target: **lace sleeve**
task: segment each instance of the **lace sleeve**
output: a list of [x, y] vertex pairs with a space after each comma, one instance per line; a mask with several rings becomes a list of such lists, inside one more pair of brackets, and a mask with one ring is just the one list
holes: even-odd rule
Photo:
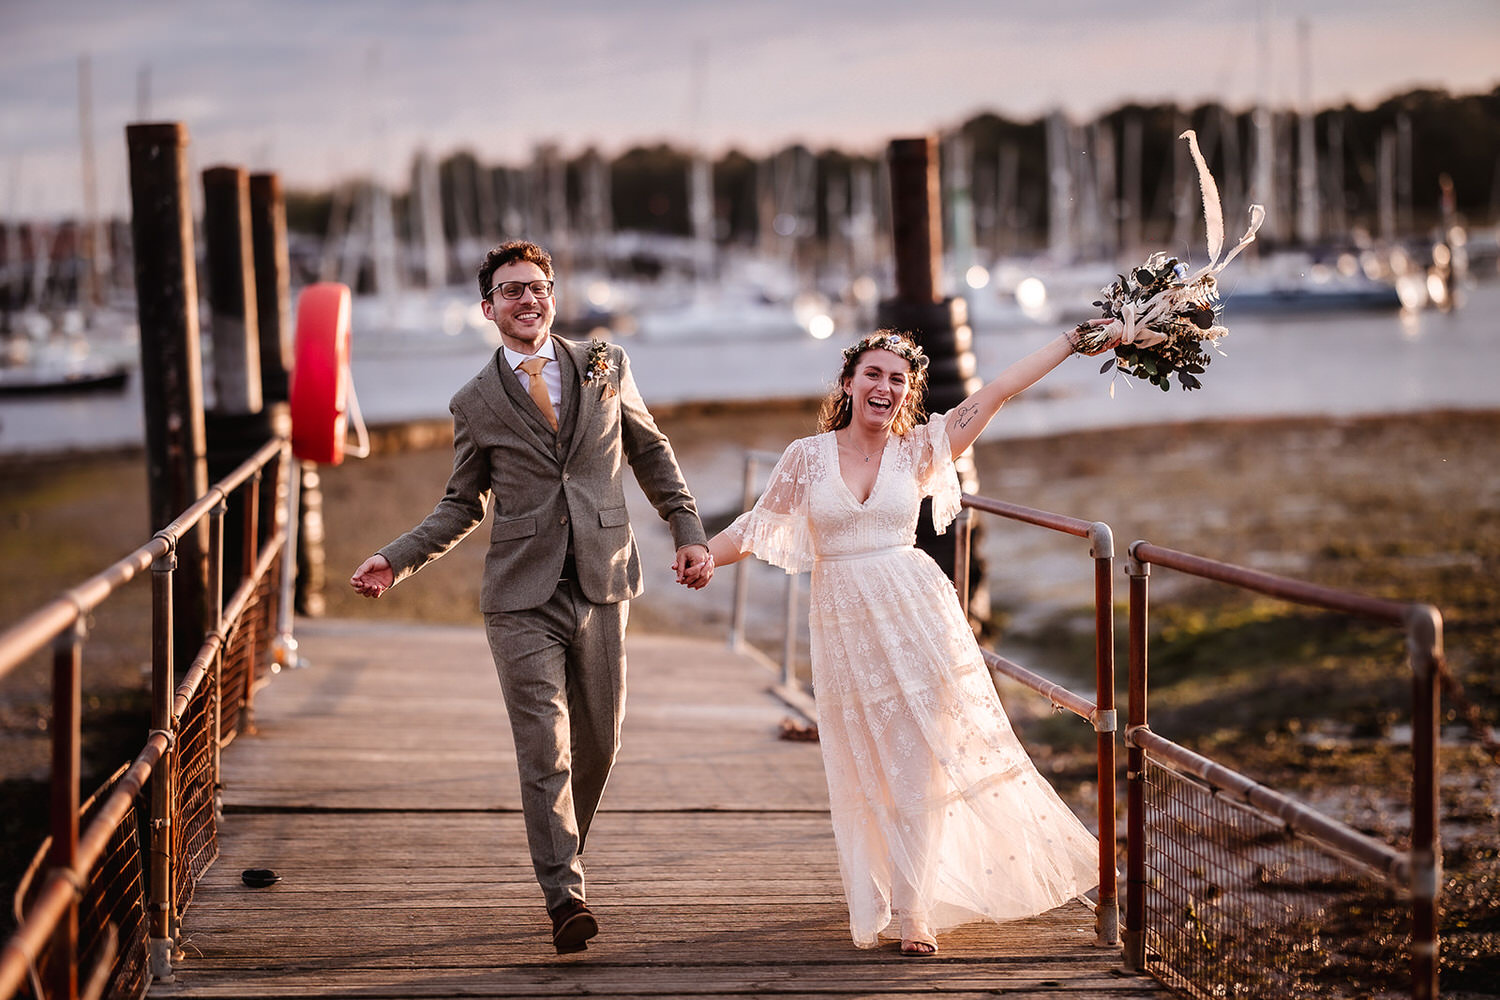
[[751, 510], [738, 517], [725, 532], [742, 552], [748, 552], [791, 573], [811, 570], [814, 560], [808, 521], [808, 496], [810, 472], [805, 438], [791, 443], [772, 471], [767, 488]]
[[933, 415], [927, 423], [913, 430], [916, 448], [915, 463], [919, 489], [923, 495], [932, 497], [933, 526], [936, 533], [943, 534], [956, 517], [961, 507], [961, 490], [946, 428], [948, 413]]

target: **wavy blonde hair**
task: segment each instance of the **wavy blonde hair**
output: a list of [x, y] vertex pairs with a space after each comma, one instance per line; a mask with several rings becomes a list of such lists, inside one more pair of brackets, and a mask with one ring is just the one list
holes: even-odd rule
[[888, 329], [881, 329], [863, 338], [843, 351], [843, 362], [839, 375], [820, 408], [818, 423], [820, 433], [841, 429], [849, 425], [852, 419], [852, 400], [843, 383], [853, 376], [861, 357], [870, 350], [886, 350], [906, 360], [909, 367], [908, 390], [902, 405], [893, 418], [892, 431], [898, 436], [902, 436], [914, 427], [925, 422], [927, 416], [923, 404], [927, 384], [928, 358], [909, 333]]

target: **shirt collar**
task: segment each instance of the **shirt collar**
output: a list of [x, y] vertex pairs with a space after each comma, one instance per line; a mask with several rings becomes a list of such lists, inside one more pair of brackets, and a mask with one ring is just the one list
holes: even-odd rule
[[556, 362], [557, 358], [556, 349], [553, 339], [550, 335], [534, 356], [515, 351], [507, 346], [502, 345], [507, 365], [514, 371], [522, 363], [532, 357], [542, 357]]

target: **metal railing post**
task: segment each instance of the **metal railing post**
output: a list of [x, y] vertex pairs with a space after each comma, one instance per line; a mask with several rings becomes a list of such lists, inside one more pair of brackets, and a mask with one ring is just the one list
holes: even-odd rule
[[1113, 596], [1113, 565], [1114, 549], [1111, 529], [1103, 522], [1094, 522], [1090, 529], [1090, 553], [1094, 560], [1095, 586], [1096, 705], [1093, 722], [1096, 733], [1097, 765], [1099, 865], [1100, 879], [1098, 907], [1096, 913], [1097, 944], [1111, 947], [1120, 945], [1115, 826], [1115, 735], [1116, 731]]
[[969, 607], [970, 585], [970, 564], [973, 521], [970, 508], [962, 507], [955, 520], [955, 538], [954, 583], [959, 602], [959, 606], [967, 612]]
[[273, 668], [303, 669], [309, 666], [308, 661], [300, 655], [298, 642], [294, 634], [294, 602], [297, 559], [301, 474], [301, 463], [288, 455], [285, 464], [288, 473], [281, 480], [286, 483], [287, 492], [284, 499], [285, 539], [281, 560], [280, 596], [277, 611], [277, 635], [273, 642]]
[[220, 636], [221, 642], [214, 654], [212, 677], [212, 778], [215, 818], [222, 819], [222, 772], [221, 768], [223, 691], [222, 685], [224, 650], [222, 640], [224, 628], [223, 573], [224, 519], [228, 509], [226, 500], [222, 497], [209, 513], [209, 576], [210, 580], [208, 613], [210, 618], [208, 627], [213, 634]]
[[1134, 741], [1135, 730], [1147, 728], [1147, 642], [1148, 588], [1150, 565], [1137, 557], [1136, 550], [1141, 542], [1130, 545], [1127, 571], [1129, 578], [1129, 678], [1128, 717], [1125, 739], [1127, 750], [1127, 890], [1123, 956], [1126, 968], [1137, 972], [1145, 970], [1145, 823], [1144, 752]]
[[1439, 795], [1440, 675], [1443, 658], [1442, 621], [1438, 609], [1427, 605], [1412, 606], [1407, 618], [1407, 640], [1413, 679], [1413, 767], [1411, 869], [1412, 921], [1412, 996], [1418, 1000], [1431, 1000], [1438, 995], [1439, 946], [1437, 920], [1442, 867], [1439, 834]]
[[[81, 767], [81, 655], [86, 626], [85, 616], [81, 608], [78, 618], [70, 629], [55, 639], [53, 655], [53, 720], [51, 795], [51, 844], [48, 860], [49, 868], [72, 872], [76, 867], [79, 845], [79, 818]], [[75, 884], [75, 892], [53, 935], [50, 991], [53, 997], [75, 998], [78, 990], [79, 903], [83, 886]]]
[[[750, 560], [742, 558], [736, 566], [729, 645], [736, 652], [743, 651], [745, 642], [745, 623], [748, 601]], [[757, 462], [756, 454], [750, 453], [745, 456], [741, 511], [749, 511], [755, 502], [754, 473]]]
[[149, 906], [150, 969], [153, 979], [160, 982], [174, 982], [173, 966], [172, 815], [173, 794], [171, 786], [175, 763], [175, 737], [172, 714], [174, 691], [172, 580], [177, 564], [175, 542], [168, 538], [169, 550], [152, 563], [153, 616], [152, 621], [152, 732], [166, 735], [167, 746], [152, 775], [150, 841]]
[[[240, 577], [236, 582], [236, 588], [254, 575], [259, 553], [259, 501], [263, 478], [263, 469], [258, 468], [241, 487], [243, 520], [243, 556]], [[240, 731], [248, 733], [255, 732], [253, 700], [256, 678], [258, 639], [254, 634], [254, 618], [242, 618], [240, 628], [251, 630], [252, 634], [248, 636], [243, 708], [240, 718]]]
[[787, 573], [785, 634], [783, 650], [781, 683], [788, 689], [796, 688], [795, 671], [797, 640], [798, 604], [800, 592], [800, 573]]

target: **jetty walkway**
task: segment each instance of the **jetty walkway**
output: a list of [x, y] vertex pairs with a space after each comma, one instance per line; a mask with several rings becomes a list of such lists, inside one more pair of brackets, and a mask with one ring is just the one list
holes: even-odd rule
[[[849, 939], [818, 746], [777, 738], [787, 708], [769, 692], [771, 673], [718, 643], [632, 633], [629, 640], [629, 700], [621, 754], [587, 847], [588, 889], [602, 932], [582, 954], [557, 957], [527, 853], [509, 728], [482, 629], [317, 621], [301, 623], [297, 635], [310, 669], [284, 672], [255, 696], [255, 734], [239, 738], [224, 754], [224, 812], [217, 861], [199, 883], [185, 917], [175, 982], [153, 984], [152, 997], [614, 997], [995, 995], [1125, 998], [1167, 995], [1153, 979], [1123, 972], [1119, 950], [1095, 946], [1092, 911], [1076, 901], [1038, 918], [999, 926], [975, 924], [945, 936], [935, 958], [903, 959], [893, 944], [874, 951], [856, 951]], [[269, 888], [247, 888], [240, 873], [251, 868], [273, 868], [282, 880]]]

